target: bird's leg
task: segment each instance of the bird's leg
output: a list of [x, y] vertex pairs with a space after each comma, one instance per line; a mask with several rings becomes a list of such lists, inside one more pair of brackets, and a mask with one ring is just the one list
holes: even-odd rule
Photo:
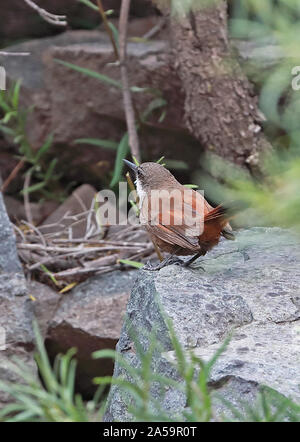
[[198, 253], [197, 254], [193, 256], [189, 259], [183, 262], [182, 266], [184, 267], [188, 267], [191, 264], [197, 259], [204, 254], [201, 252], [200, 252]]
[[152, 271], [157, 271], [169, 265], [176, 264], [183, 265], [184, 263], [185, 262], [176, 256], [175, 255], [176, 252], [172, 254], [157, 265], [156, 266], [152, 266], [150, 262], [148, 261], [146, 265], [142, 268], [145, 270]]

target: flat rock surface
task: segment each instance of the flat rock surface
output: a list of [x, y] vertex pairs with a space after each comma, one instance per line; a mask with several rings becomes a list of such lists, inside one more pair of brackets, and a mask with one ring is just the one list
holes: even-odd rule
[[[134, 345], [132, 338], [132, 330], [138, 330], [141, 343], [146, 352], [149, 345], [149, 333], [155, 326], [160, 343], [166, 351], [155, 355], [152, 369], [179, 380], [174, 367], [174, 356], [168, 335], [164, 314], [171, 318], [178, 338], [186, 349], [193, 349], [195, 353], [204, 359], [210, 358], [215, 352], [229, 333], [233, 331], [233, 336], [227, 349], [219, 359], [212, 372], [211, 381], [218, 391], [234, 403], [244, 400], [254, 400], [260, 386], [266, 385], [295, 400], [300, 398], [300, 374], [299, 370], [300, 356], [300, 312], [299, 307], [300, 265], [300, 253], [299, 240], [290, 232], [277, 228], [261, 228], [238, 231], [236, 241], [223, 241], [211, 252], [196, 262], [195, 267], [187, 269], [172, 265], [157, 272], [141, 271], [130, 298], [127, 309], [127, 318], [117, 348], [134, 367], [138, 366], [139, 361], [132, 349]], [[119, 388], [113, 387], [110, 393], [110, 403], [105, 420], [130, 420], [129, 415]], [[170, 389], [163, 399], [163, 407], [173, 413], [184, 410], [185, 398], [177, 391]], [[114, 376], [125, 375], [124, 369], [117, 364]]]

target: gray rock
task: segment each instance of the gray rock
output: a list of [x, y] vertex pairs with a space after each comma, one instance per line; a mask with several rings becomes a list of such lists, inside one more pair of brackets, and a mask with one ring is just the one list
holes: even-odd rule
[[91, 357], [91, 353], [101, 349], [114, 349], [119, 338], [128, 298], [136, 276], [136, 271], [126, 272], [117, 271], [105, 275], [93, 276], [67, 294], [63, 296], [58, 309], [49, 327], [46, 343], [49, 354], [52, 358], [60, 352], [65, 352], [72, 347], [77, 347], [76, 357], [78, 361], [77, 380], [78, 390], [86, 397], [92, 397], [96, 387], [92, 384], [93, 377], [104, 375], [111, 375], [113, 370], [113, 364], [111, 360], [94, 361]]
[[[59, 33], [65, 29], [58, 26], [54, 26], [48, 23], [44, 20], [23, 1], [15, 0], [1, 0], [0, 31], [0, 41], [2, 45], [2, 40], [13, 40], [37, 37]], [[90, 29], [100, 23], [101, 19], [99, 14], [77, 1], [63, 0], [45, 0], [37, 3], [48, 11], [55, 14], [66, 15], [69, 28], [81, 29]], [[155, 7], [151, 0], [132, 0], [130, 12], [132, 16], [143, 17], [151, 15], [155, 13]], [[103, 7], [105, 11], [111, 9], [115, 11], [114, 15], [117, 16], [120, 8], [120, 0], [103, 0]]]
[[[220, 346], [226, 336], [233, 330], [233, 336], [229, 345], [215, 365], [211, 375], [211, 388], [236, 405], [242, 400], [253, 402], [260, 387], [266, 385], [295, 400], [300, 400], [300, 378], [299, 365], [300, 331], [299, 291], [300, 279], [300, 253], [299, 242], [292, 233], [278, 228], [253, 228], [238, 232], [236, 241], [223, 241], [205, 257], [198, 260], [194, 268], [186, 269], [171, 265], [156, 273], [141, 271], [130, 298], [127, 309], [127, 316], [117, 348], [133, 367], [139, 367], [140, 361], [135, 350], [133, 331], [138, 332], [138, 339], [146, 353], [149, 348], [149, 333], [155, 328], [158, 342], [163, 350], [155, 353], [152, 363], [152, 370], [182, 382], [174, 363], [174, 353], [168, 334], [165, 317], [171, 318], [178, 338], [185, 349], [191, 349], [204, 360], [208, 360]], [[105, 421], [126, 421], [132, 419], [128, 411], [126, 395], [115, 385], [111, 388]], [[162, 399], [153, 386], [152, 397], [160, 400], [163, 407], [172, 416], [183, 411], [186, 405], [185, 395], [174, 388], [169, 388]], [[129, 376], [120, 364], [116, 364], [114, 376]], [[224, 410], [218, 405], [215, 410], [220, 415]]]
[[[26, 352], [32, 350], [33, 346], [33, 338], [32, 325], [33, 313], [31, 301], [27, 295], [26, 283], [17, 254], [15, 240], [13, 232], [3, 201], [2, 193], [0, 196], [0, 326], [2, 338], [0, 354], [0, 376], [2, 380], [15, 380], [15, 377], [9, 369], [8, 362], [13, 354], [18, 356], [24, 362], [31, 359], [31, 355]], [[0, 392], [0, 404], [6, 402], [8, 399], [7, 395]]]
[[[54, 135], [51, 155], [59, 159], [58, 169], [72, 181], [89, 183], [98, 187], [100, 182], [107, 182], [115, 160], [115, 151], [85, 144], [74, 143], [76, 139], [89, 138], [107, 139], [119, 142], [126, 131], [126, 126], [121, 89], [117, 88], [57, 63], [58, 59], [98, 72], [120, 83], [120, 70], [116, 63], [111, 44], [105, 32], [93, 31], [70, 31], [54, 37], [24, 42], [8, 49], [12, 51], [30, 51], [31, 57], [3, 57], [0, 62], [5, 67], [9, 80], [22, 79], [21, 103], [25, 108], [34, 107], [28, 116], [27, 135], [33, 145], [42, 145], [49, 133]], [[160, 157], [163, 150], [165, 156], [177, 160], [184, 160], [191, 168], [195, 168], [195, 156], [199, 156], [201, 148], [198, 141], [190, 135], [183, 124], [184, 104], [184, 95], [181, 89], [181, 83], [172, 66], [170, 48], [166, 41], [152, 40], [146, 43], [129, 42], [128, 51], [129, 83], [134, 86], [159, 90], [166, 101], [166, 106], [155, 112], [149, 117], [149, 126], [145, 126], [140, 134], [146, 160]], [[146, 110], [155, 97], [151, 93], [135, 93], [135, 104], [141, 114]], [[157, 123], [162, 111], [166, 110], [165, 118], [162, 124]], [[185, 158], [182, 158], [182, 145], [186, 145]]]
[[36, 281], [32, 281], [28, 283], [28, 293], [32, 300], [32, 305], [35, 318], [39, 326], [39, 329], [42, 336], [45, 337], [48, 329], [49, 325], [53, 318], [59, 305], [60, 300], [62, 295], [48, 286], [49, 285], [42, 284]]
[[[48, 216], [42, 223], [43, 229], [43, 234], [52, 233], [57, 233], [60, 229], [63, 237], [65, 234], [65, 229], [69, 227], [72, 234], [71, 238], [82, 238], [85, 236], [87, 228], [87, 217], [80, 219], [74, 226], [74, 217], [91, 209], [97, 190], [88, 184], [83, 184], [73, 191], [73, 193]], [[96, 221], [93, 216], [92, 220], [96, 223]], [[57, 226], [59, 223], [59, 229]]]
[[1, 275], [9, 273], [22, 273], [21, 265], [17, 257], [16, 245], [12, 228], [7, 214], [3, 200], [2, 194], [0, 194], [0, 241], [2, 252], [0, 255], [0, 273]]
[[0, 325], [6, 330], [6, 337], [8, 346], [10, 342], [27, 343], [31, 342], [32, 338], [31, 327], [30, 323], [31, 317], [30, 300], [25, 295], [27, 294], [26, 283], [17, 253], [14, 235], [4, 204], [2, 194], [0, 194], [0, 307], [1, 311], [0, 320]]

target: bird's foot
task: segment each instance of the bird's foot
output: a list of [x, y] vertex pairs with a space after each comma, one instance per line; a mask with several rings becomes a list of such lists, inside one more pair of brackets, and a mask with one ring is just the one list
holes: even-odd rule
[[178, 265], [182, 266], [184, 265], [184, 261], [179, 258], [175, 256], [171, 256], [165, 259], [157, 265], [155, 266], [152, 265], [150, 261], [147, 262], [143, 268], [143, 270], [153, 271], [157, 271], [169, 265], [175, 264]]

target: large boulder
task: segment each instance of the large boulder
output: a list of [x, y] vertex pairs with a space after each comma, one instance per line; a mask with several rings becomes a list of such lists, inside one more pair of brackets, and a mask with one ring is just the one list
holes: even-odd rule
[[[60, 32], [65, 29], [58, 26], [54, 26], [46, 22], [32, 9], [23, 1], [17, 0], [2, 0], [1, 5], [0, 28], [0, 40], [11, 40], [23, 38], [47, 36], [56, 33]], [[77, 1], [63, 0], [40, 0], [35, 2], [41, 7], [54, 14], [67, 15], [68, 27], [78, 29], [89, 29], [95, 26], [101, 22], [100, 14], [94, 11]], [[155, 10], [151, 0], [135, 0], [131, 2], [131, 14], [140, 17], [146, 16], [155, 13]], [[119, 11], [120, 5], [120, 0], [103, 0], [103, 6], [105, 10], [113, 9], [117, 15]]]
[[[265, 385], [294, 400], [300, 400], [300, 389], [299, 355], [300, 341], [299, 328], [300, 312], [299, 293], [300, 275], [299, 271], [300, 255], [299, 241], [290, 232], [277, 228], [253, 228], [239, 232], [235, 242], [225, 240], [207, 256], [201, 259], [201, 268], [182, 268], [174, 265], [166, 267], [158, 272], [141, 271], [130, 297], [127, 309], [127, 315], [117, 349], [134, 368], [139, 367], [140, 361], [135, 351], [134, 332], [138, 333], [140, 344], [146, 353], [149, 348], [149, 337], [151, 330], [155, 329], [158, 342], [163, 349], [154, 353], [151, 369], [182, 383], [174, 364], [174, 354], [166, 323], [166, 316], [171, 318], [177, 337], [186, 351], [191, 349], [204, 360], [208, 360], [216, 351], [229, 333], [234, 331], [230, 344], [215, 365], [211, 374], [210, 388], [237, 406], [242, 401], [254, 401], [261, 386]], [[124, 394], [117, 385], [110, 390], [108, 410], [105, 417], [106, 421], [127, 421], [133, 418], [128, 412]], [[186, 405], [186, 398], [183, 392], [171, 387], [162, 398], [157, 387], [152, 390], [153, 398], [159, 400], [163, 408], [172, 416], [183, 411]], [[128, 372], [117, 362], [113, 376], [129, 378]], [[217, 420], [224, 410], [221, 405], [216, 405], [215, 414]]]
[[[33, 319], [36, 318], [42, 334], [44, 335], [48, 326], [48, 323], [54, 314], [60, 297], [57, 293], [48, 287], [36, 282], [29, 282], [27, 285], [17, 253], [16, 243], [12, 227], [9, 220], [3, 200], [2, 194], [0, 192], [0, 380], [6, 382], [22, 382], [11, 369], [10, 365], [13, 359], [17, 358], [21, 363], [30, 368], [32, 372], [37, 374], [37, 368], [33, 357], [33, 353], [35, 345], [32, 324]], [[0, 407], [5, 404], [11, 401], [11, 397], [0, 390]]]
[[[24, 361], [32, 363], [31, 355], [26, 352], [33, 350], [33, 338], [32, 325], [33, 313], [31, 301], [27, 295], [27, 290], [26, 283], [17, 254], [15, 239], [13, 232], [4, 204], [2, 195], [0, 192], [0, 327], [2, 338], [2, 344], [0, 354], [0, 376], [2, 380], [16, 380], [16, 378], [9, 368], [8, 362], [13, 355]], [[9, 400], [8, 396], [0, 391], [0, 404]]]
[[[53, 133], [54, 139], [51, 154], [59, 159], [59, 169], [71, 180], [93, 184], [98, 186], [100, 181], [107, 181], [115, 160], [115, 151], [89, 145], [73, 143], [77, 138], [90, 138], [107, 139], [119, 142], [126, 130], [122, 93], [120, 89], [84, 75], [57, 63], [58, 59], [101, 73], [116, 81], [120, 81], [120, 67], [116, 66], [111, 44], [104, 32], [94, 31], [70, 31], [58, 36], [25, 42], [9, 49], [13, 51], [28, 51], [31, 55], [27, 57], [7, 57], [0, 61], [5, 66], [9, 80], [23, 79], [22, 102], [25, 107], [34, 106], [34, 110], [28, 116], [28, 135], [33, 146], [40, 147], [49, 133]], [[184, 105], [184, 96], [180, 85], [180, 81], [171, 66], [171, 57], [168, 42], [158, 40], [145, 43], [128, 43], [129, 82], [133, 86], [148, 88], [166, 99], [166, 107], [155, 111], [148, 125], [144, 125], [139, 132], [145, 160], [159, 158], [162, 154], [174, 160], [185, 161], [192, 169], [201, 149], [199, 142], [192, 137], [185, 128], [183, 123]], [[152, 93], [134, 93], [134, 99], [138, 110], [142, 114], [157, 96]], [[164, 122], [157, 123], [162, 111], [166, 111]], [[186, 146], [183, 157], [182, 146]]]

